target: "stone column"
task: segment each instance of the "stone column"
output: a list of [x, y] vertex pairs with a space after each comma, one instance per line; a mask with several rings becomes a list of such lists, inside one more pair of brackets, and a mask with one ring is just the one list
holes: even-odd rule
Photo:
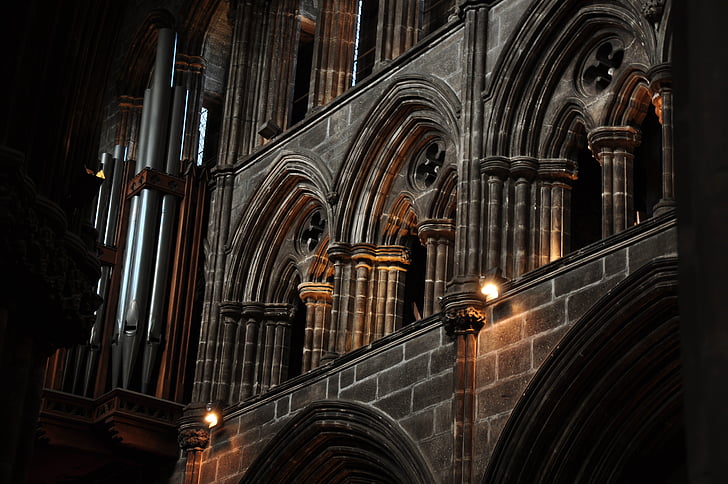
[[598, 127], [589, 133], [588, 138], [590, 148], [595, 157], [602, 167], [602, 238], [619, 232], [633, 225], [634, 221], [633, 196], [633, 150], [641, 142], [641, 136], [638, 130], [630, 126]]
[[[287, 304], [273, 304], [266, 307], [265, 319], [273, 322], [273, 326], [267, 326], [268, 331], [272, 331], [273, 335], [272, 356], [270, 360], [271, 364], [269, 388], [278, 385], [288, 377], [288, 365], [290, 349], [290, 341], [291, 323], [293, 315], [293, 310], [291, 306]], [[269, 335], [267, 335], [266, 342], [266, 352], [268, 349]]]
[[501, 255], [503, 193], [503, 184], [509, 173], [509, 161], [503, 157], [488, 157], [481, 164], [481, 171], [487, 179], [487, 193], [486, 197], [487, 208], [485, 212], [487, 218], [485, 222], [485, 231], [483, 245], [485, 254], [484, 269], [486, 271], [500, 266]]
[[[401, 246], [382, 246], [377, 249], [377, 266], [386, 269], [386, 295], [384, 325], [384, 329], [383, 336], [388, 335], [400, 327], [402, 322], [404, 295], [404, 286], [407, 267], [411, 262], [407, 250]], [[379, 284], [385, 284], [384, 279]]]
[[247, 302], [241, 305], [240, 323], [238, 327], [234, 364], [232, 399], [243, 400], [253, 394], [255, 379], [255, 366], [258, 350], [257, 346], [259, 329], [264, 313], [264, 307], [261, 303]]
[[183, 484], [199, 484], [200, 478], [202, 459], [202, 454], [209, 444], [210, 440], [210, 431], [204, 421], [204, 417], [206, 410], [206, 403], [192, 403], [185, 408], [184, 415], [180, 420], [178, 431], [178, 441], [180, 448], [186, 459]]
[[334, 284], [332, 300], [332, 309], [329, 333], [329, 341], [326, 353], [322, 360], [328, 361], [344, 353], [347, 329], [346, 327], [349, 316], [350, 285], [350, 260], [351, 254], [350, 245], [343, 243], [334, 243], [329, 246], [328, 252], [329, 260], [334, 264]]
[[512, 161], [510, 170], [512, 175], [516, 180], [515, 185], [514, 236], [514, 273], [516, 277], [528, 271], [530, 254], [529, 240], [531, 221], [529, 208], [531, 204], [531, 182], [537, 174], [538, 163], [535, 158], [527, 157], [520, 157]]
[[443, 311], [443, 320], [447, 334], [455, 341], [456, 357], [454, 376], [454, 403], [455, 407], [453, 473], [452, 483], [473, 483], [474, 424], [476, 412], [475, 393], [478, 333], [486, 321], [484, 302], [476, 291], [445, 296], [442, 301]]
[[418, 232], [420, 239], [427, 249], [427, 260], [424, 300], [423, 317], [427, 317], [439, 310], [438, 299], [445, 294], [445, 284], [448, 279], [448, 260], [451, 252], [455, 229], [453, 221], [448, 219], [431, 219], [423, 222], [419, 225]]
[[370, 277], [373, 266], [373, 261], [375, 254], [375, 247], [370, 244], [358, 244], [352, 248], [352, 260], [354, 264], [355, 280], [353, 325], [351, 338], [347, 338], [346, 352], [362, 346], [365, 340], [369, 340], [368, 334], [365, 336], [368, 332], [370, 314], [367, 310], [367, 304], [371, 296], [369, 292], [370, 283]]
[[355, 42], [357, 7], [358, 3], [354, 0], [324, 0], [316, 29], [311, 90], [309, 97], [309, 109], [325, 105], [350, 87], [352, 79], [352, 67]]
[[651, 78], [650, 88], [653, 93], [652, 101], [662, 128], [662, 196], [652, 211], [655, 216], [662, 214], [675, 208], [674, 181], [673, 136], [673, 118], [672, 113], [673, 107], [672, 78], [669, 64], [662, 64], [651, 68], [647, 75]]
[[213, 391], [214, 397], [213, 399], [228, 402], [232, 380], [232, 371], [236, 345], [236, 336], [238, 332], [241, 307], [240, 303], [227, 301], [220, 305], [220, 318], [223, 323], [222, 339], [221, 346], [222, 361], [219, 362], [218, 371]]
[[323, 352], [327, 347], [330, 335], [328, 323], [330, 319], [333, 285], [328, 283], [308, 282], [298, 286], [301, 299], [306, 303], [306, 327], [305, 331], [302, 368], [304, 372], [319, 366]]

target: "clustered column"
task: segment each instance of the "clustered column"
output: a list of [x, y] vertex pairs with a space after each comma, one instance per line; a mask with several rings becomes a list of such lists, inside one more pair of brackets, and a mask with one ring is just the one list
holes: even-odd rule
[[595, 157], [602, 167], [602, 237], [606, 237], [630, 227], [634, 222], [633, 195], [633, 161], [634, 157], [633, 152], [642, 139], [638, 130], [630, 126], [615, 126], [613, 127], [600, 127], [593, 130], [588, 135], [589, 145]]
[[308, 282], [299, 285], [299, 293], [306, 306], [306, 324], [304, 342], [302, 368], [304, 372], [319, 366], [324, 352], [328, 347], [328, 343], [331, 337], [330, 329], [331, 311], [333, 295], [333, 285], [328, 283]]
[[328, 360], [369, 343], [375, 339], [393, 332], [401, 325], [403, 310], [405, 275], [410, 259], [406, 248], [401, 246], [375, 246], [371, 244], [332, 244], [329, 248], [329, 260], [334, 264], [334, 281], [331, 317], [328, 334], [327, 352], [322, 356], [322, 360]]
[[427, 249], [427, 265], [425, 275], [424, 300], [423, 317], [427, 317], [439, 310], [439, 298], [445, 294], [445, 285], [451, 276], [449, 272], [452, 266], [451, 261], [455, 227], [454, 222], [449, 219], [435, 219], [422, 222], [417, 230], [420, 239]]
[[648, 73], [652, 79], [650, 87], [654, 94], [652, 100], [662, 127], [662, 197], [654, 208], [654, 215], [659, 215], [675, 207], [674, 186], [673, 134], [672, 103], [672, 81], [670, 68], [669, 64], [662, 64], [652, 69]]

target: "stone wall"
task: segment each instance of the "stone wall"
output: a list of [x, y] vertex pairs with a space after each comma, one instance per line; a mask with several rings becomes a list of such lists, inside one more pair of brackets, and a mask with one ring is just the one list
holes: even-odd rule
[[565, 335], [583, 315], [603, 297], [608, 297], [611, 289], [648, 262], [658, 257], [676, 256], [676, 220], [671, 216], [650, 220], [642, 224], [543, 267], [511, 282], [504, 294], [488, 308], [488, 325], [479, 333], [476, 394], [477, 401], [475, 449], [483, 449], [476, 457], [476, 475], [482, 475], [500, 435], [514, 407], [541, 366]]
[[292, 379], [256, 400], [242, 403], [227, 409], [224, 424], [211, 432], [210, 446], [203, 454], [201, 483], [237, 483], [259, 455], [275, 439], [286, 439], [280, 433], [293, 417], [313, 403], [328, 400], [355, 402], [380, 412], [384, 420], [390, 420], [414, 443], [430, 466], [431, 472], [443, 482], [447, 481], [450, 472], [452, 453], [452, 420], [453, 370], [455, 355], [454, 346], [437, 319], [428, 319], [407, 327], [366, 347], [361, 348], [300, 377]]

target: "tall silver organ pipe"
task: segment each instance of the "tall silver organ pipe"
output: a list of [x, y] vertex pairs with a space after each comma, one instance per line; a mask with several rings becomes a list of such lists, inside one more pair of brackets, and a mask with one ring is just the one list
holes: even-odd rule
[[[112, 387], [119, 386], [121, 374], [122, 356], [122, 335], [124, 327], [124, 316], [126, 309], [130, 277], [134, 256], [134, 246], [138, 228], [137, 223], [139, 211], [139, 195], [129, 199], [129, 215], [126, 240], [123, 259], [120, 288], [114, 330], [112, 336]], [[151, 89], [145, 89], [144, 102], [145, 107], [142, 111], [141, 124], [139, 132], [139, 139], [137, 152], [141, 157], [147, 142], [147, 133], [150, 116], [147, 108], [151, 95]], [[140, 171], [143, 166], [142, 160], [129, 160], [134, 163], [133, 173]]]
[[[123, 333], [121, 334], [122, 382], [124, 389], [129, 387], [139, 351], [140, 338], [148, 312], [149, 295], [155, 246], [154, 240], [158, 233], [161, 193], [152, 189], [143, 189], [138, 197], [139, 212], [133, 250], [133, 258], [130, 272], [128, 294], [123, 315]], [[159, 30], [156, 58], [149, 105], [145, 104], [144, 111], [149, 110], [148, 137], [144, 151], [143, 167], [160, 170], [163, 166], [163, 156], [169, 121], [169, 109], [175, 46], [175, 33], [170, 29], [164, 28]]]
[[[167, 293], [167, 281], [169, 270], [169, 260], [173, 245], [174, 226], [177, 220], [177, 209], [178, 201], [176, 196], [169, 194], [164, 194], [162, 198], [162, 206], [153, 277], [151, 298], [145, 338], [144, 355], [142, 369], [142, 392], [146, 393], [151, 382], [153, 370], [161, 340], [161, 335], [163, 328], [164, 306]], [[188, 93], [184, 87], [178, 86], [174, 88], [174, 94], [167, 151], [166, 172], [175, 176], [179, 175], [180, 157]]]
[[114, 149], [114, 162], [113, 173], [107, 173], [107, 177], [111, 175], [111, 182], [106, 225], [104, 234], [103, 243], [108, 246], [116, 246], [116, 234], [118, 226], [120, 204], [124, 186], [124, 170], [126, 159], [126, 147], [121, 145], [116, 145]]

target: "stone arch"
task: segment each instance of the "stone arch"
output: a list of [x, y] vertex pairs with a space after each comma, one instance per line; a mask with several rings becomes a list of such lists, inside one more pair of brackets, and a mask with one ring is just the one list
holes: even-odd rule
[[[350, 194], [338, 209], [340, 224], [334, 230], [338, 241], [373, 243], [380, 231], [377, 223], [385, 208], [391, 187], [402, 171], [410, 153], [417, 145], [417, 138], [423, 136], [439, 136], [454, 152], [459, 134], [457, 115], [459, 111], [459, 100], [449, 87], [438, 80], [423, 76], [408, 76], [397, 79], [377, 103], [367, 117], [368, 121], [360, 130], [347, 155], [347, 162], [340, 173], [337, 192]], [[387, 138], [380, 133], [391, 133]]]
[[[494, 449], [483, 482], [533, 483], [538, 482], [680, 482], [684, 455], [682, 451], [682, 393], [677, 296], [677, 261], [673, 257], [654, 260], [631, 275], [592, 307], [574, 326], [554, 350], [530, 383], [512, 413]], [[642, 476], [643, 459], [650, 466], [651, 477]]]
[[320, 160], [301, 154], [288, 153], [281, 156], [271, 169], [243, 211], [243, 217], [237, 223], [229, 244], [231, 248], [230, 269], [227, 274], [225, 297], [232, 301], [265, 301], [275, 268], [287, 254], [278, 254], [284, 243], [290, 243], [291, 232], [301, 226], [306, 216], [318, 209], [331, 221], [331, 215], [326, 200], [331, 188], [331, 175]]
[[[487, 156], [537, 156], [544, 140], [549, 138], [548, 127], [554, 124], [551, 117], [557, 116], [561, 108], [550, 101], [562, 102], [563, 96], [554, 96], [561, 89], [572, 91], [573, 87], [564, 88], [564, 81], [573, 74], [578, 76], [574, 62], [585, 54], [585, 50], [595, 46], [595, 41], [610, 33], [628, 33], [634, 37], [630, 48], [636, 52], [630, 60], [645, 65], [657, 56], [657, 40], [653, 29], [631, 2], [585, 4], [575, 1], [545, 0], [535, 4], [523, 18], [519, 31], [504, 49], [505, 54], [499, 61], [491, 78], [506, 80], [489, 85], [486, 97], [492, 99], [494, 108], [491, 112], [485, 139], [485, 148]], [[615, 102], [611, 89], [589, 107], [591, 114], [584, 110], [581, 117], [601, 119], [600, 112]], [[572, 102], [573, 94], [566, 98], [567, 103]]]
[[332, 484], [342, 484], [348, 482], [366, 482], [428, 484], [435, 481], [433, 474], [420, 452], [409, 438], [389, 417], [371, 408], [345, 401], [324, 401], [311, 404], [290, 420], [271, 441], [256, 459], [240, 482], [244, 484], [261, 483], [324, 482]]

